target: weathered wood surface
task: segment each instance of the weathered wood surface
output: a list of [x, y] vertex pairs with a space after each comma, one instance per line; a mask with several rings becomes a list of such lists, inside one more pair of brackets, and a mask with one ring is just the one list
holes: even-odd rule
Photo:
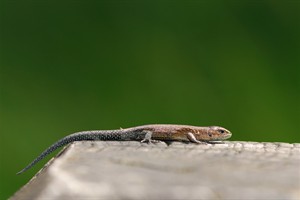
[[17, 192], [11, 199], [135, 199], [179, 199], [269, 199], [300, 199], [300, 144], [243, 142], [225, 142], [225, 144], [205, 145], [200, 145], [189, 143], [174, 142], [167, 144], [163, 142], [158, 144], [142, 144], [138, 142], [91, 142], [76, 142], [65, 149], [61, 155], [50, 161], [47, 167], [42, 170], [26, 185]]

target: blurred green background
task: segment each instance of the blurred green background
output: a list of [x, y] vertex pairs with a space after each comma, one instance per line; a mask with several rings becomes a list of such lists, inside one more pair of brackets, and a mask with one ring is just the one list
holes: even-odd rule
[[300, 1], [196, 1], [139, 1], [127, 0], [85, 1], [81, 0], [57, 1], [52, 0], [18, 1], [0, 0], [0, 89], [1, 185], [0, 198], [4, 199], [10, 196], [30, 179], [45, 163], [47, 159], [26, 173], [19, 176], [14, 175], [43, 150], [58, 139], [76, 131], [96, 129], [116, 129], [145, 124], [160, 123], [189, 124], [202, 126], [211, 125], [224, 126], [233, 132], [232, 140], [283, 142], [300, 142], [299, 125], [300, 9]]

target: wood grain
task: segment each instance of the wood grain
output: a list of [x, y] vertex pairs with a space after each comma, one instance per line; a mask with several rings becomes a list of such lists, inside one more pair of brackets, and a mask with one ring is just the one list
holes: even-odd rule
[[50, 161], [47, 166], [43, 169], [30, 181], [10, 198], [13, 199], [120, 199], [225, 199], [300, 199], [300, 144], [276, 143], [241, 142], [237, 141], [211, 145], [199, 145], [191, 143], [172, 142], [167, 144], [163, 142], [156, 144], [142, 144], [138, 142], [91, 141], [76, 142], [66, 147], [60, 155]]

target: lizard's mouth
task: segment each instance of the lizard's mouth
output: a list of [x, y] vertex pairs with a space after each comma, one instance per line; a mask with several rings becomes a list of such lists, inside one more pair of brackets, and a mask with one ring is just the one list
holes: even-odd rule
[[223, 139], [225, 140], [230, 138], [232, 135], [232, 133], [226, 133], [228, 134], [224, 135]]
[[230, 138], [232, 135], [231, 133], [226, 133], [228, 134], [224, 135], [223, 136], [216, 139], [214, 139], [208, 142], [221, 142], [225, 140]]
[[232, 135], [231, 133], [226, 133], [226, 134], [219, 138], [212, 141], [221, 141], [229, 139]]

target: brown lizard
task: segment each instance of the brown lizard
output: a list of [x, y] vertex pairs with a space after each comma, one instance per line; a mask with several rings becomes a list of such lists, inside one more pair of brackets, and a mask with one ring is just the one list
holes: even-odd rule
[[216, 126], [202, 127], [186, 125], [177, 125], [157, 124], [152, 125], [147, 125], [134, 127], [130, 128], [113, 130], [99, 130], [83, 131], [74, 133], [63, 138], [59, 140], [53, 144], [44, 151], [28, 165], [16, 174], [21, 174], [29, 169], [49, 154], [54, 151], [58, 148], [75, 141], [98, 140], [108, 140], [125, 141], [136, 140], [149, 143], [153, 142], [164, 141], [188, 141], [200, 144], [205, 144], [210, 143], [216, 141], [220, 141], [225, 140], [231, 137], [232, 133], [228, 130], [224, 128]]

